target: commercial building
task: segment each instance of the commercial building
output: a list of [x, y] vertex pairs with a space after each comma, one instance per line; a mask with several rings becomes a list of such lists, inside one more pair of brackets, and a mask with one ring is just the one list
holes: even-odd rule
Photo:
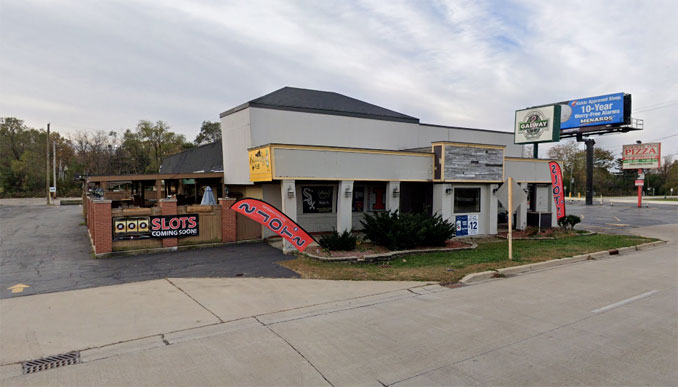
[[[462, 217], [469, 222], [466, 234], [496, 234], [501, 207], [495, 192], [508, 176], [512, 176], [528, 194], [529, 199], [518, 206], [516, 214], [517, 228], [525, 228], [529, 212], [552, 213], [554, 207], [550, 192], [551, 181], [546, 160], [523, 158], [523, 146], [513, 144], [514, 134], [509, 132], [426, 124], [416, 118], [333, 92], [286, 87], [221, 113], [224, 181], [230, 196], [259, 198], [277, 207], [310, 232], [337, 231], [361, 229], [360, 220], [364, 214], [380, 211], [425, 212], [437, 213], [454, 223]], [[262, 238], [273, 234], [251, 225], [251, 232], [260, 232]], [[555, 215], [547, 221], [555, 225]]]

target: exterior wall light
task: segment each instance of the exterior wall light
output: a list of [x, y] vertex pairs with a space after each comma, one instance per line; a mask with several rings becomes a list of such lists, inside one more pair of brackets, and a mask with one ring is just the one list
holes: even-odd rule
[[295, 195], [294, 191], [291, 186], [288, 186], [287, 192], [288, 198], [292, 199], [296, 196]]
[[393, 190], [393, 197], [398, 197], [400, 196], [400, 192], [398, 187], [395, 187]]
[[451, 195], [453, 191], [453, 188], [448, 186], [445, 190], [445, 192], [447, 195]]
[[352, 197], [352, 193], [351, 188], [350, 186], [346, 188], [345, 193], [345, 197], [348, 198]]

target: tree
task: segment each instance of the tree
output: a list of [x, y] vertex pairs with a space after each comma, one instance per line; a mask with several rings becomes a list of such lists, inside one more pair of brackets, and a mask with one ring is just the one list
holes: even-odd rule
[[[557, 145], [548, 150], [548, 157], [563, 161], [563, 178], [565, 182], [565, 188], [569, 194], [570, 186], [570, 179], [574, 179], [574, 184], [572, 184], [572, 192], [584, 192], [586, 184], [586, 151], [578, 148], [577, 142], [571, 141], [566, 143]], [[593, 188], [596, 193], [609, 194], [615, 190], [615, 181], [614, 176], [611, 171], [615, 165], [615, 159], [613, 153], [607, 150], [600, 148], [594, 148], [593, 183]]]
[[[582, 157], [582, 152], [578, 149], [578, 143], [574, 141], [570, 141], [563, 144], [557, 145], [549, 149], [548, 154], [549, 157], [563, 162], [563, 176], [565, 189], [569, 194], [570, 190], [570, 179], [572, 179], [579, 184], [584, 184], [585, 180], [580, 179], [583, 177], [585, 178], [585, 171], [582, 171], [581, 168], [586, 159]], [[576, 186], [572, 186], [573, 191], [576, 191]]]
[[138, 124], [136, 130], [137, 139], [142, 142], [150, 153], [150, 162], [145, 171], [147, 173], [154, 173], [158, 172], [163, 157], [165, 157], [192, 147], [192, 144], [187, 143], [184, 135], [180, 135], [170, 131], [170, 127], [163, 121], [157, 121], [154, 125], [151, 121], [141, 120]]
[[194, 141], [196, 145], [200, 145], [204, 144], [211, 143], [221, 140], [222, 136], [221, 128], [219, 122], [203, 121], [201, 128], [199, 133]]

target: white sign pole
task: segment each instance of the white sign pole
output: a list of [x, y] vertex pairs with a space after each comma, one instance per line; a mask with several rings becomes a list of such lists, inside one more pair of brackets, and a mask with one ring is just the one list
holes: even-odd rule
[[511, 176], [508, 179], [508, 256], [511, 261], [513, 257], [512, 250], [512, 238], [513, 216], [513, 206], [512, 200], [513, 192], [512, 185], [513, 181]]

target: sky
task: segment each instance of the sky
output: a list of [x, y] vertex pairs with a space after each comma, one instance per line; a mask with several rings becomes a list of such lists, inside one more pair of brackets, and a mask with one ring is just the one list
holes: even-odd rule
[[[595, 137], [598, 146], [620, 155], [622, 143], [662, 141], [662, 155], [678, 154], [678, 8], [673, 0], [560, 1], [530, 0], [372, 1], [368, 0], [264, 1], [171, 0], [69, 1], [0, 0], [0, 116], [22, 118], [29, 127], [45, 128], [48, 121], [53, 129], [65, 135], [81, 131], [134, 129], [139, 120], [166, 121], [174, 131], [194, 140], [203, 121], [219, 121], [219, 113], [285, 86], [290, 86], [337, 92], [419, 118], [424, 123], [513, 131], [515, 111], [526, 107], [619, 92], [633, 95], [633, 117], [644, 119], [644, 131]], [[543, 157], [549, 146], [540, 146]]]

